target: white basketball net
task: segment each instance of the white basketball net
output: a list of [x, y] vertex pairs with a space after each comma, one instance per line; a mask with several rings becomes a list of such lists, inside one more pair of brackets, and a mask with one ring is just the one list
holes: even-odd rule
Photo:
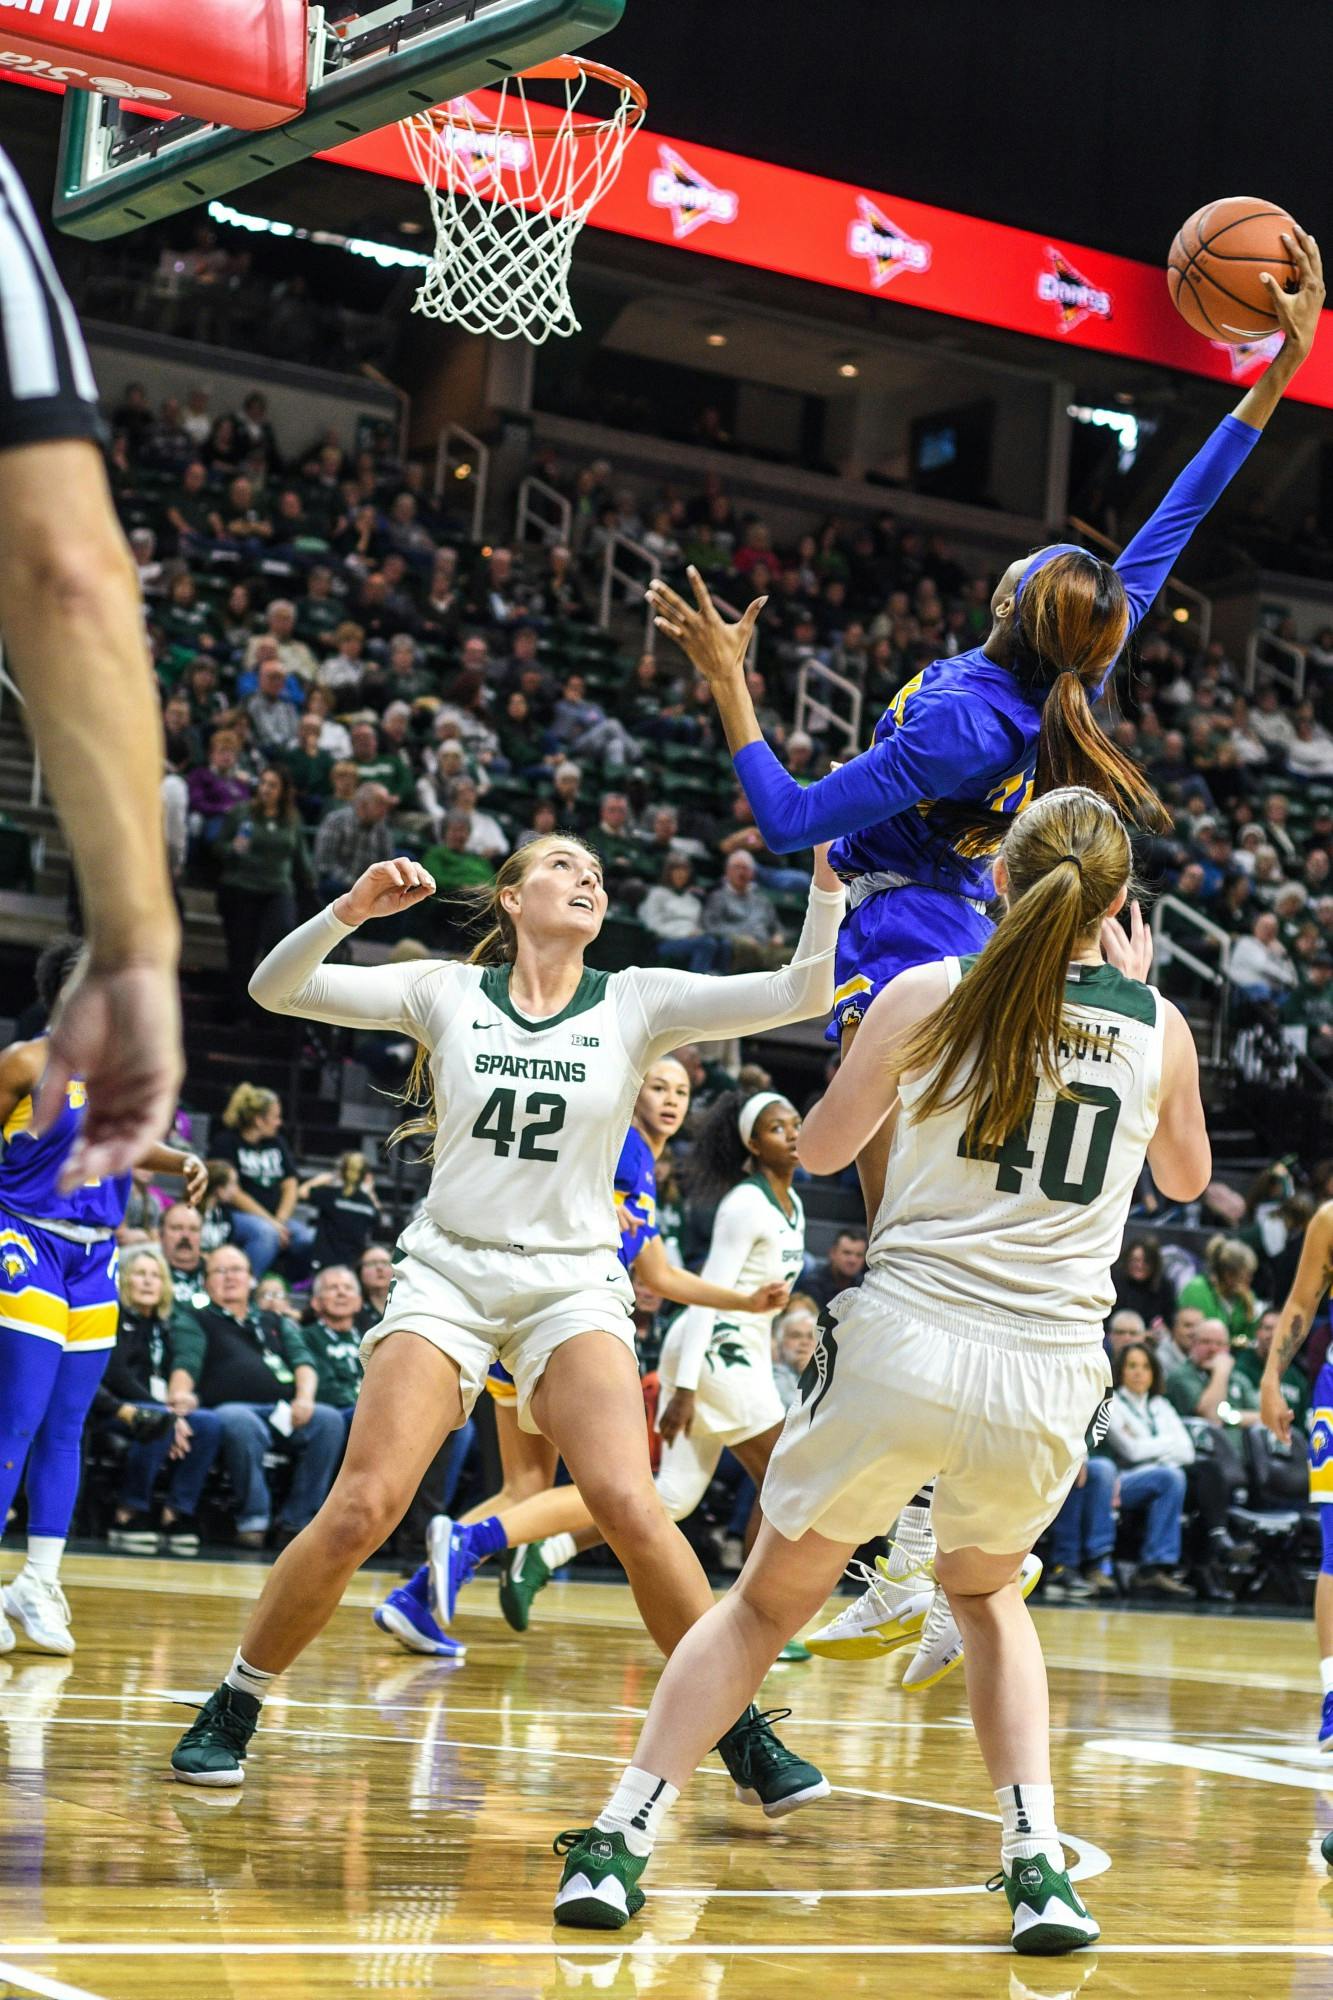
[[[474, 332], [509, 340], [523, 335], [534, 345], [581, 330], [568, 290], [573, 248], [591, 210], [616, 179], [630, 138], [642, 121], [646, 107], [642, 94], [626, 79], [567, 57], [543, 72], [563, 90], [564, 106], [528, 97], [524, 75], [507, 76], [485, 108], [466, 97], [401, 122], [405, 145], [430, 202], [437, 242], [413, 310]], [[578, 108], [591, 80], [609, 86], [619, 99], [606, 117], [594, 117]]]

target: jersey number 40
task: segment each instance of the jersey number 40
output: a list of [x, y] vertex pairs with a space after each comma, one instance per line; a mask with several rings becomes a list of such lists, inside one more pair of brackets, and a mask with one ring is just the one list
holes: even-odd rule
[[[1074, 1095], [1056, 1099], [1039, 1172], [1039, 1186], [1049, 1200], [1085, 1206], [1096, 1200], [1104, 1188], [1113, 1139], [1122, 1109], [1121, 1097], [1111, 1087], [1081, 1084]], [[980, 1147], [975, 1140], [975, 1125], [966, 1130], [958, 1145], [959, 1158], [994, 1162], [997, 1192], [1022, 1193], [1024, 1185], [1023, 1175], [1037, 1164], [1029, 1142], [1031, 1118], [999, 1147]], [[1092, 1126], [1081, 1178], [1076, 1181], [1070, 1178], [1071, 1160], [1081, 1114], [1092, 1114]]]
[[552, 1163], [559, 1161], [558, 1149], [539, 1146], [539, 1140], [552, 1138], [563, 1129], [567, 1110], [566, 1100], [554, 1093], [534, 1092], [527, 1097], [523, 1111], [529, 1121], [519, 1133], [516, 1125], [517, 1091], [498, 1087], [479, 1112], [470, 1136], [491, 1144], [498, 1157], [509, 1157], [517, 1139], [517, 1157], [524, 1160]]

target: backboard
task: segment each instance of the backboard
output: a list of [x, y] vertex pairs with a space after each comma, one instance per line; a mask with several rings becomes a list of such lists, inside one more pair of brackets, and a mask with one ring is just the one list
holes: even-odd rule
[[264, 131], [242, 130], [183, 117], [149, 121], [108, 97], [72, 88], [66, 94], [53, 220], [65, 232], [92, 240], [117, 236], [208, 201], [330, 148], [575, 50], [615, 27], [626, 0], [410, 0], [389, 0], [334, 33], [319, 5], [309, 7], [309, 72], [306, 110]]

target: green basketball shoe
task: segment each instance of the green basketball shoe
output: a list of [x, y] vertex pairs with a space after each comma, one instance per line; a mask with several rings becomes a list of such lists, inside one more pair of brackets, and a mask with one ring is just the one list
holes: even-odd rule
[[1004, 1889], [1012, 1915], [1011, 1942], [1016, 1953], [1038, 1956], [1063, 1955], [1094, 1943], [1100, 1938], [1100, 1928], [1072, 1886], [1067, 1871], [1055, 1867], [1041, 1855], [1017, 1860], [986, 1884], [990, 1890]]
[[516, 1545], [504, 1553], [500, 1565], [499, 1604], [505, 1619], [513, 1631], [522, 1632], [528, 1630], [532, 1600], [549, 1580], [552, 1572], [544, 1556], [542, 1543]]
[[553, 1852], [567, 1856], [554, 1904], [554, 1917], [556, 1924], [591, 1929], [621, 1929], [643, 1908], [646, 1898], [636, 1884], [650, 1857], [632, 1854], [619, 1831], [604, 1831], [596, 1827], [562, 1832], [553, 1843]]
[[778, 1738], [771, 1724], [790, 1715], [791, 1709], [783, 1708], [761, 1713], [753, 1703], [738, 1722], [715, 1746], [733, 1780], [737, 1798], [744, 1803], [761, 1806], [766, 1816], [779, 1817], [831, 1792], [828, 1781], [816, 1767], [795, 1755]]
[[239, 1786], [244, 1780], [244, 1763], [248, 1745], [259, 1720], [261, 1705], [257, 1699], [224, 1683], [209, 1698], [172, 1753], [171, 1765], [174, 1776], [183, 1783], [205, 1786]]

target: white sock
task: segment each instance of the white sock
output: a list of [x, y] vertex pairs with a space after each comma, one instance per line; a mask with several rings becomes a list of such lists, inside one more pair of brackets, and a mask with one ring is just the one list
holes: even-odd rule
[[903, 1509], [894, 1528], [888, 1555], [890, 1574], [898, 1576], [933, 1562], [936, 1548], [930, 1521], [930, 1506], [925, 1494], [930, 1489], [924, 1489], [914, 1502]]
[[28, 1535], [25, 1569], [46, 1583], [55, 1584], [58, 1580], [60, 1563], [66, 1544], [64, 1537]]
[[1326, 1695], [1333, 1691], [1333, 1657], [1321, 1658], [1320, 1669], [1323, 1693]]
[[224, 1677], [224, 1684], [252, 1697], [262, 1704], [278, 1675], [255, 1668], [246, 1662], [238, 1648], [230, 1669]]
[[632, 1765], [627, 1767], [609, 1804], [597, 1818], [596, 1826], [603, 1831], [617, 1831], [621, 1833], [629, 1850], [640, 1857], [650, 1854], [663, 1825], [666, 1813], [679, 1795], [678, 1788], [646, 1771]]
[[1025, 1784], [997, 1788], [995, 1796], [1003, 1814], [1002, 1861], [1007, 1868], [1013, 1861], [1044, 1855], [1053, 1867], [1063, 1870], [1066, 1864], [1056, 1824], [1053, 1786]]
[[554, 1571], [571, 1561], [577, 1553], [575, 1537], [568, 1532], [545, 1538], [541, 1545], [541, 1553], [550, 1570]]

